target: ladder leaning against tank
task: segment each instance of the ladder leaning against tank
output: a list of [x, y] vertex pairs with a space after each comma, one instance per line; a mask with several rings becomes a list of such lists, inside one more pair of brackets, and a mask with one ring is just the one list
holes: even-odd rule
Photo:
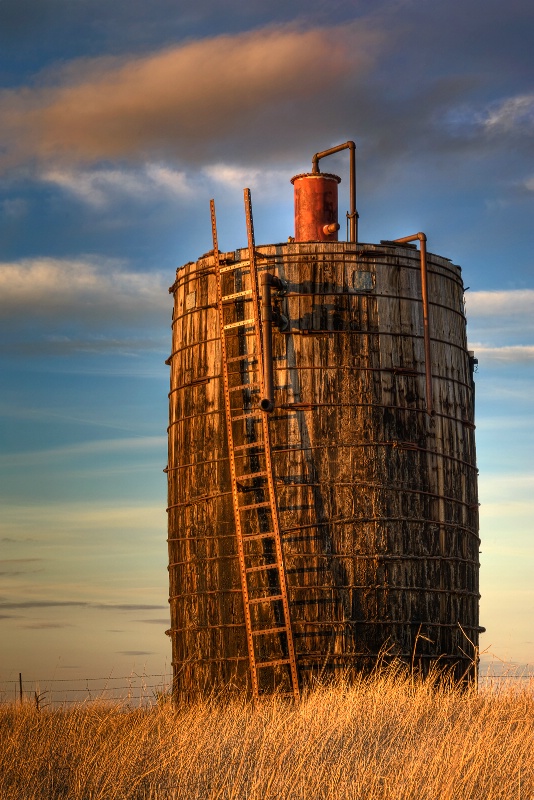
[[[225, 412], [231, 479], [231, 484], [251, 681], [253, 698], [261, 695], [259, 671], [273, 671], [269, 687], [299, 699], [298, 675], [291, 624], [278, 512], [274, 485], [268, 417], [259, 404], [245, 410], [245, 403], [232, 402], [237, 393], [259, 389], [259, 397], [265, 397], [261, 316], [250, 190], [244, 189], [248, 242], [248, 260], [230, 264], [222, 264], [219, 252], [214, 200], [210, 202], [217, 292]], [[234, 446], [234, 427], [236, 422], [259, 422], [260, 436], [248, 437], [254, 440]], [[259, 571], [268, 577], [268, 595], [251, 596], [250, 577]], [[255, 611], [270, 607], [276, 624], [256, 627], [253, 621]], [[252, 566], [249, 545], [261, 541], [265, 557], [261, 564]], [[244, 352], [233, 356], [228, 354], [228, 339], [241, 333]], [[237, 304], [245, 308], [244, 319], [228, 322], [225, 311], [229, 304], [235, 309]], [[269, 637], [275, 637], [280, 653], [266, 659], [261, 654]], [[241, 502], [251, 492], [258, 497], [258, 490], [263, 496], [262, 502]], [[237, 282], [248, 274], [249, 287], [245, 289]], [[253, 524], [252, 518], [260, 514], [264, 525]], [[230, 291], [223, 294], [223, 282], [227, 284], [230, 278]], [[248, 461], [247, 467], [238, 475], [237, 462], [243, 466]], [[237, 384], [232, 384], [235, 375], [239, 376]]]

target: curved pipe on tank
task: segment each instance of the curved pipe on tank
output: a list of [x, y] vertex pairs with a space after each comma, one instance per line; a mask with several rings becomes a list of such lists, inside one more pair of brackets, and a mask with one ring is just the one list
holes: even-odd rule
[[434, 412], [433, 408], [432, 385], [432, 373], [429, 320], [428, 281], [426, 244], [427, 238], [424, 233], [420, 232], [414, 235], [400, 238], [393, 241], [401, 244], [419, 240], [420, 244], [421, 291], [422, 295], [424, 336], [425, 366], [426, 394], [426, 399], [427, 413], [431, 416]]
[[274, 409], [274, 383], [273, 366], [272, 343], [272, 312], [271, 287], [281, 290], [285, 287], [281, 279], [269, 273], [263, 272], [260, 280], [261, 288], [261, 311], [262, 333], [262, 347], [263, 355], [262, 359], [264, 392], [264, 396], [260, 402], [261, 409], [266, 412], [272, 412]]
[[349, 229], [349, 241], [355, 243], [358, 241], [358, 220], [359, 216], [356, 209], [356, 146], [354, 141], [349, 141], [345, 143], [315, 154], [312, 158], [312, 173], [319, 174], [319, 160], [327, 156], [341, 151], [345, 149], [350, 149], [350, 163], [349, 168], [350, 180], [350, 210], [348, 217], [350, 222]]

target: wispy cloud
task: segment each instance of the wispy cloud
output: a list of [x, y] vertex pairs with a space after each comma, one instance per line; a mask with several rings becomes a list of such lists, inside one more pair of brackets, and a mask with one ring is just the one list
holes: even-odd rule
[[[0, 117], [8, 150], [2, 161], [7, 165], [33, 158], [58, 165], [126, 158], [146, 161], [149, 156], [174, 155], [197, 163], [220, 151], [221, 144], [238, 135], [237, 150], [246, 138], [252, 153], [256, 135], [279, 140], [287, 114], [304, 126], [318, 122], [315, 99], [326, 103], [334, 88], [341, 89], [349, 74], [357, 76], [362, 86], [371, 65], [378, 61], [385, 41], [384, 33], [361, 21], [340, 26], [304, 30], [293, 26], [279, 26], [233, 35], [224, 35], [178, 45], [144, 57], [83, 59], [56, 71], [53, 82], [30, 89], [4, 91], [1, 95]], [[100, 203], [102, 188], [90, 182], [79, 190]]]
[[132, 650], [126, 650], [122, 651], [116, 651], [118, 654], [126, 656], [142, 656], [155, 655], [154, 651]]
[[[143, 354], [153, 352], [163, 353], [168, 350], [169, 335], [156, 338], [149, 337], [141, 339], [133, 337], [119, 338], [115, 336], [93, 335], [89, 333], [85, 336], [48, 335], [43, 334], [41, 340], [32, 333], [32, 336], [6, 343], [4, 352], [19, 357], [67, 356], [75, 354], [100, 355], [113, 355], [132, 360], [134, 365], [129, 372], [142, 377], [136, 362]], [[114, 375], [120, 371], [127, 372], [123, 364], [120, 369], [114, 370]], [[102, 364], [102, 371], [105, 372], [105, 368]], [[80, 371], [87, 371], [80, 367]]]
[[[14, 262], [0, 263], [0, 313], [5, 321], [9, 320], [10, 331], [15, 325], [27, 325], [27, 309], [32, 308], [32, 320], [49, 320], [53, 327], [59, 328], [62, 322], [70, 321], [83, 328], [101, 332], [103, 325], [121, 324], [133, 327], [141, 320], [161, 325], [167, 324], [171, 303], [168, 293], [168, 275], [155, 272], [146, 273], [129, 271], [119, 261], [99, 258], [75, 259], [34, 258]], [[98, 338], [94, 338], [94, 347], [98, 348]], [[59, 337], [58, 345], [67, 343]]]
[[61, 460], [80, 459], [90, 456], [107, 456], [116, 454], [125, 455], [129, 453], [144, 453], [151, 452], [159, 454], [166, 445], [166, 437], [139, 437], [116, 438], [82, 442], [50, 449], [0, 455], [0, 466], [14, 466], [27, 464], [29, 459], [33, 465], [44, 465]]
[[534, 315], [534, 289], [520, 289], [516, 290], [504, 290], [466, 292], [465, 299], [467, 312], [469, 319], [484, 316], [501, 316]]
[[465, 100], [459, 104], [449, 106], [439, 119], [439, 123], [443, 125], [448, 133], [454, 137], [476, 140], [481, 144], [504, 138], [508, 140], [520, 138], [531, 137], [534, 132], [534, 94], [529, 93], [511, 96], [491, 101], [483, 105]]
[[163, 164], [150, 164], [145, 167], [146, 174], [158, 192], [162, 189], [166, 189], [169, 194], [181, 197], [191, 197], [194, 191], [194, 189], [188, 181], [185, 171], [177, 171]]
[[145, 188], [141, 180], [131, 173], [119, 170], [78, 171], [56, 169], [43, 173], [41, 180], [56, 185], [72, 194], [77, 198], [96, 208], [101, 208], [107, 206], [111, 197], [117, 197], [117, 195], [132, 195], [136, 197], [143, 196]]
[[25, 537], [17, 538], [9, 536], [5, 536], [0, 538], [0, 543], [13, 544], [18, 544], [34, 543], [38, 541], [34, 538], [30, 537]]
[[[161, 533], [161, 524], [165, 517], [164, 507], [160, 505], [108, 505], [101, 503], [97, 506], [90, 503], [40, 504], [33, 505], [4, 503], [2, 518], [2, 523], [9, 539], [17, 539], [15, 532], [20, 528], [26, 536], [27, 529], [40, 534], [39, 538], [35, 537], [40, 544], [57, 542], [57, 538], [67, 534], [72, 544], [72, 531], [92, 530], [94, 534], [101, 531], [143, 531], [146, 537], [155, 530]], [[79, 543], [89, 545], [92, 540], [79, 541]]]
[[[514, 471], [513, 468], [506, 472], [501, 462], [496, 462], [502, 469], [493, 471], [483, 470], [479, 478], [479, 490], [484, 496], [484, 507], [491, 507], [492, 513], [494, 507], [503, 509], [508, 505], [508, 511], [503, 513], [510, 513], [510, 503], [514, 508], [513, 514], [519, 516], [526, 508], [530, 508], [530, 513], [534, 512], [534, 474]], [[508, 467], [508, 461], [504, 465]]]
[[0, 610], [5, 609], [19, 610], [26, 609], [51, 608], [89, 608], [107, 611], [123, 611], [127, 612], [131, 611], [136, 612], [145, 610], [149, 611], [162, 610], [165, 606], [151, 604], [125, 603], [121, 604], [107, 603], [98, 603], [86, 601], [66, 600], [63, 601], [57, 600], [44, 599], [36, 599], [20, 601], [11, 601], [0, 598]]
[[512, 132], [531, 136], [534, 132], [534, 94], [523, 94], [507, 98], [488, 107], [483, 120], [483, 128], [491, 135], [495, 135]]
[[62, 629], [66, 628], [73, 627], [70, 623], [56, 622], [39, 621], [30, 622], [22, 623], [21, 627], [28, 629], [34, 630], [57, 629]]
[[162, 610], [167, 607], [162, 605], [146, 604], [135, 604], [131, 603], [119, 604], [104, 604], [94, 603], [90, 606], [102, 610], [136, 611], [149, 610]]
[[277, 170], [260, 167], [250, 167], [227, 163], [216, 163], [202, 168], [202, 174], [215, 184], [240, 193], [245, 186], [252, 189], [257, 197], [271, 196], [279, 192], [279, 187], [288, 184], [288, 175], [287, 170]]
[[28, 211], [28, 202], [21, 198], [13, 198], [11, 199], [6, 199], [2, 201], [1, 206], [3, 216], [11, 220], [15, 220], [22, 219]]
[[19, 577], [43, 571], [43, 566], [36, 566], [37, 564], [41, 564], [46, 560], [42, 558], [15, 558], [13, 559], [6, 559], [0, 560], [0, 576], [6, 578]]
[[529, 289], [466, 292], [465, 299], [468, 324], [469, 346], [479, 358], [491, 363], [528, 363], [534, 361], [534, 289]]
[[139, 202], [150, 202], [156, 197], [166, 196], [186, 198], [191, 196], [193, 190], [184, 172], [175, 170], [163, 164], [154, 163], [137, 170], [123, 168], [109, 169], [80, 170], [55, 168], [42, 173], [41, 180], [57, 186], [73, 195], [79, 200], [97, 209], [105, 209], [111, 204], [126, 198]]
[[534, 362], [534, 345], [516, 345], [496, 347], [491, 347], [476, 343], [470, 343], [469, 347], [474, 350], [476, 357], [486, 360], [503, 363], [530, 363]]
[[17, 578], [24, 577], [30, 574], [34, 574], [39, 573], [44, 571], [43, 568], [31, 569], [0, 569], [0, 577], [8, 579], [11, 578]]

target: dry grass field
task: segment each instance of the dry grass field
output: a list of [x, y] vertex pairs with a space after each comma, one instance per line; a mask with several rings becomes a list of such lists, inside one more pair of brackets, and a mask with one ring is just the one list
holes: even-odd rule
[[465, 692], [454, 687], [412, 679], [397, 667], [350, 685], [320, 686], [295, 705], [275, 696], [254, 705], [240, 698], [214, 699], [176, 707], [168, 701], [137, 709], [101, 702], [37, 711], [33, 703], [0, 706], [0, 800], [197, 800], [267, 800], [285, 798], [299, 800], [530, 800], [534, 797], [534, 686], [500, 686]]

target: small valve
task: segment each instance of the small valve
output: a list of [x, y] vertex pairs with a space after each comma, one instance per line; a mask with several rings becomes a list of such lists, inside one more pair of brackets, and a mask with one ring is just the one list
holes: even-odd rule
[[336, 233], [340, 228], [340, 224], [338, 223], [331, 223], [323, 226], [322, 230], [325, 235], [330, 235]]

